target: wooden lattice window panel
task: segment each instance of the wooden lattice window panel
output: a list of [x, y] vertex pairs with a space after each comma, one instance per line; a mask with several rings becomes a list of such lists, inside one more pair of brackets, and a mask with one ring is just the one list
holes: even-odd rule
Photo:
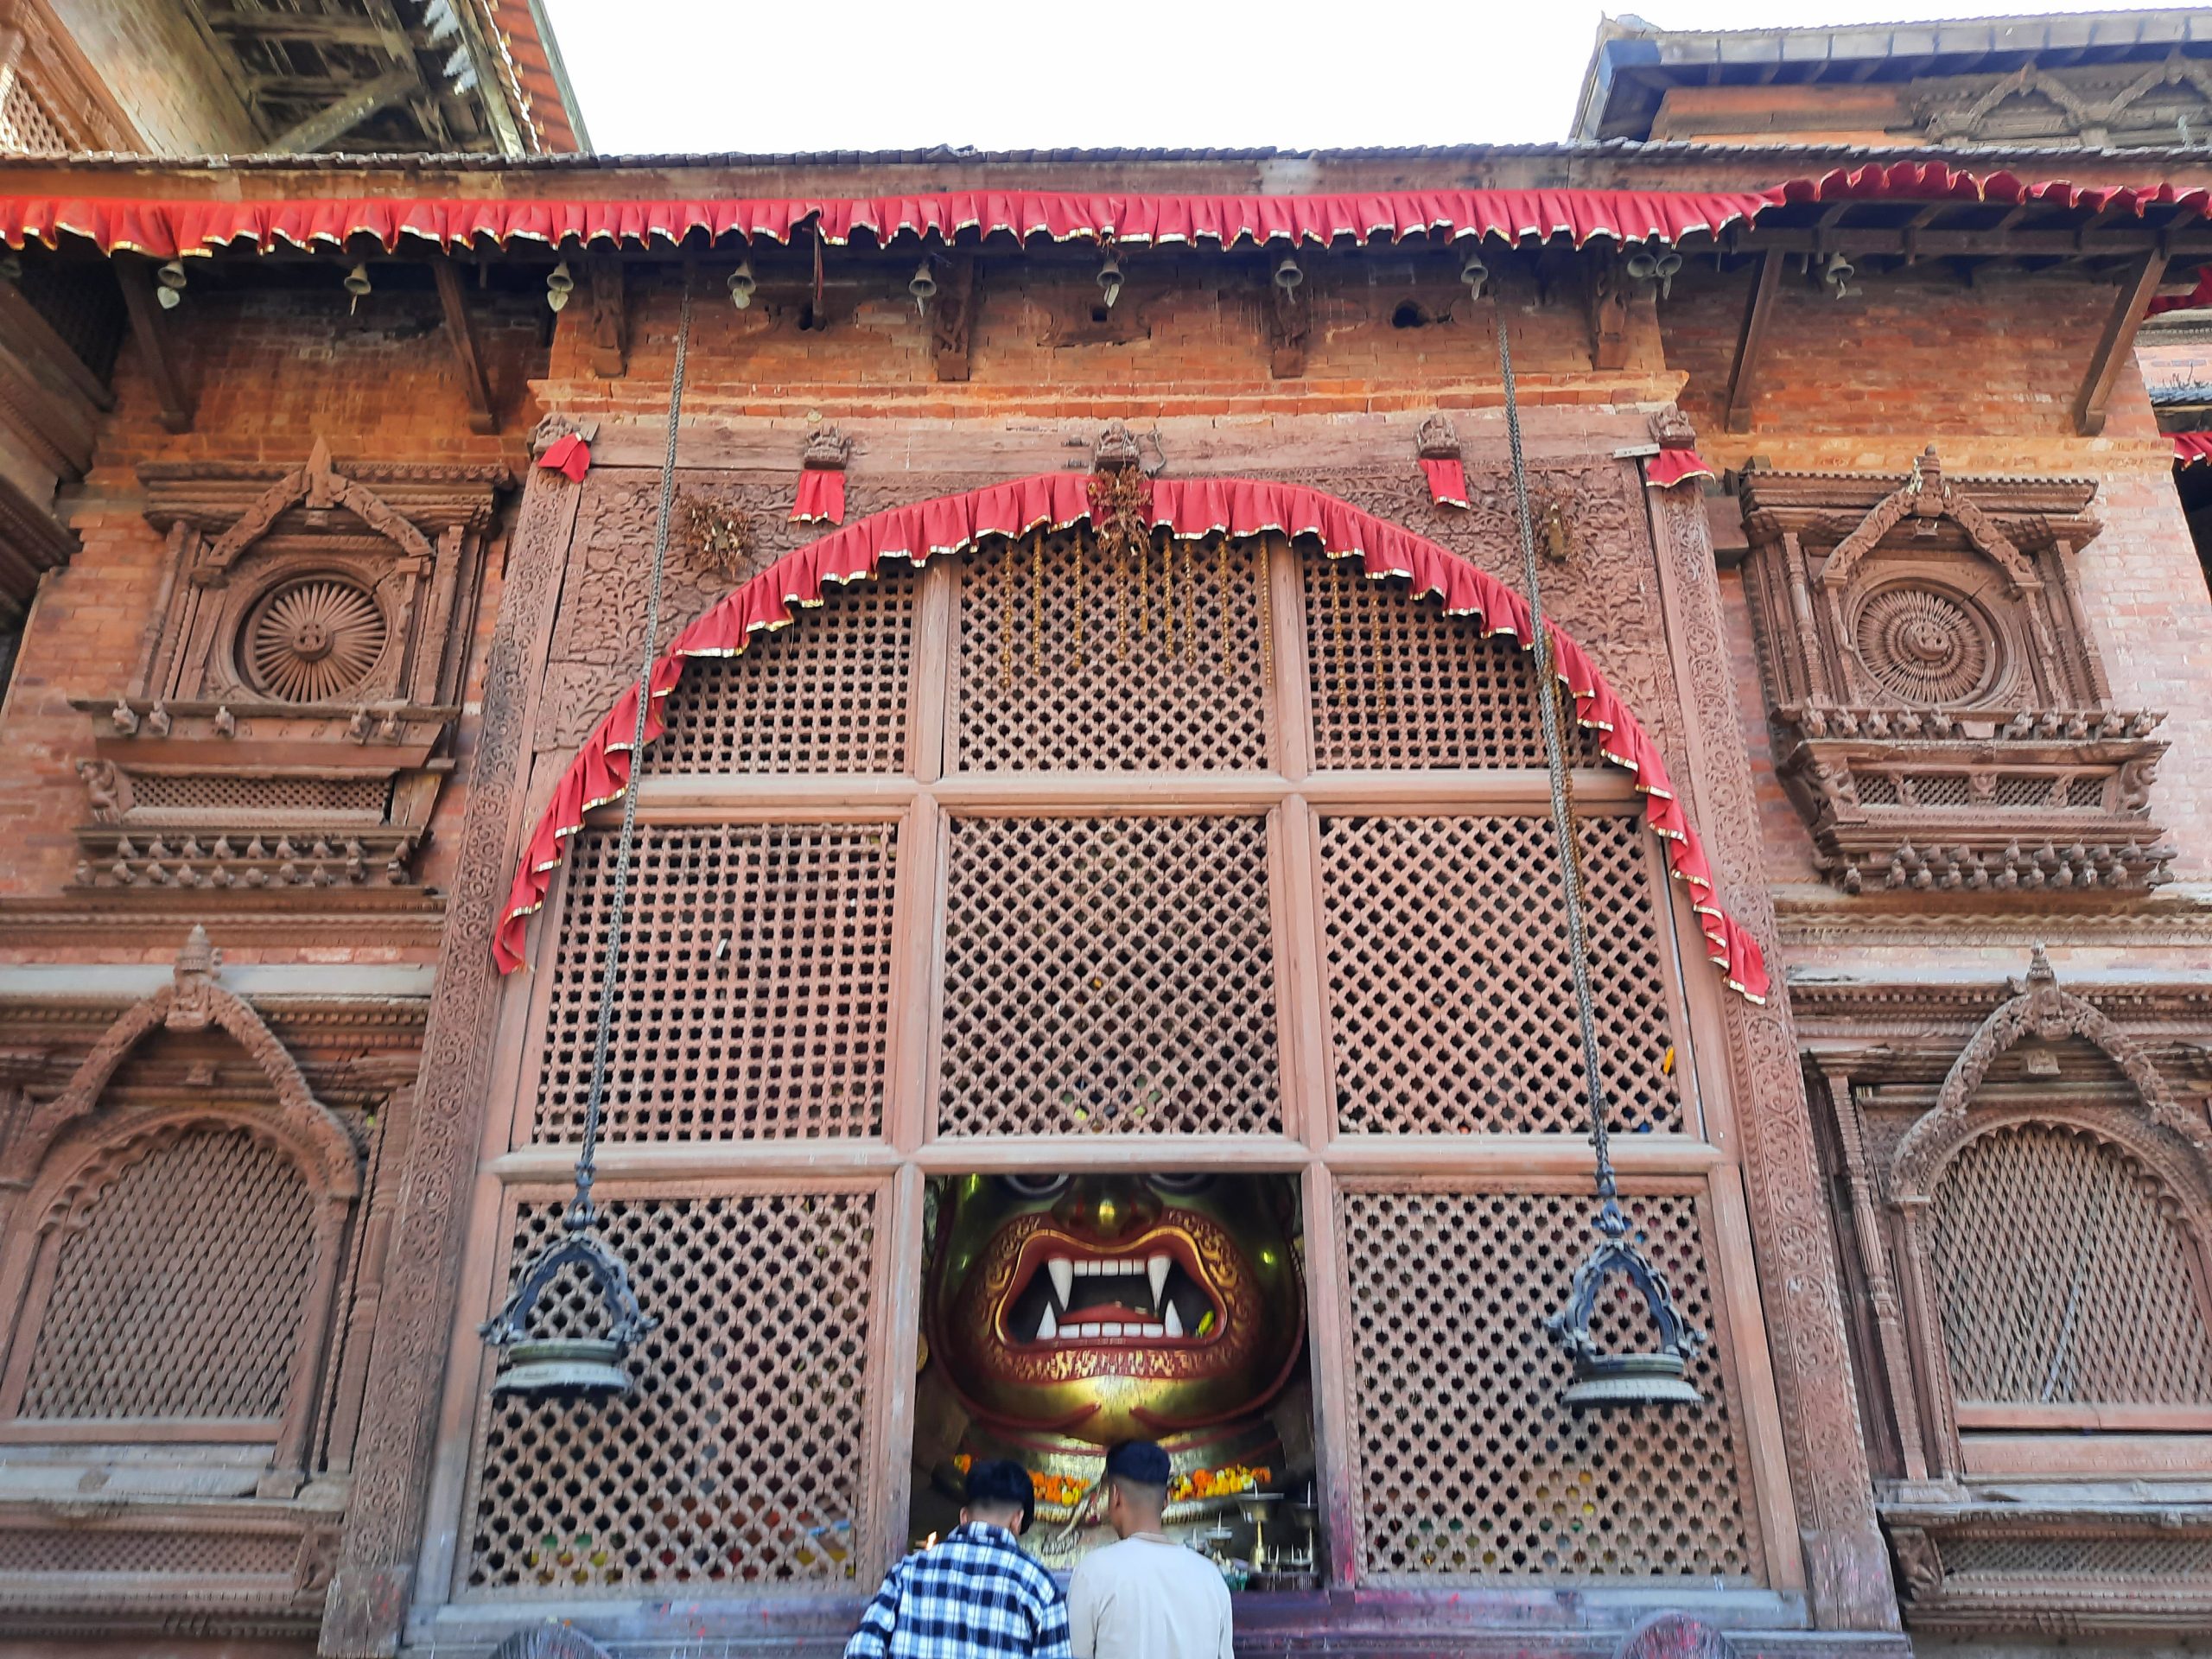
[[[1541, 1324], [1564, 1302], [1573, 1267], [1590, 1247], [1592, 1201], [1585, 1194], [1347, 1192], [1342, 1200], [1358, 1474], [1357, 1576], [1368, 1585], [1459, 1582], [1527, 1578], [1686, 1577], [1748, 1580], [1764, 1570], [1746, 1522], [1747, 1465], [1730, 1376], [1708, 1348], [1688, 1372], [1707, 1402], [1696, 1410], [1576, 1414], [1561, 1404], [1570, 1365]], [[1633, 1196], [1623, 1202], [1644, 1249], [1668, 1274], [1685, 1316], [1713, 1329], [1712, 1250], [1693, 1198]], [[1609, 1351], [1650, 1342], [1649, 1320], [1615, 1279], [1594, 1327]]]
[[941, 1128], [952, 1134], [1268, 1132], [1281, 1128], [1276, 1052], [1274, 948], [1269, 905], [1268, 820], [1254, 816], [956, 820], [952, 823], [945, 950]]
[[[1414, 600], [1403, 579], [1370, 580], [1353, 562], [1308, 556], [1302, 560], [1314, 764], [1317, 768], [1450, 769], [1544, 766], [1547, 761], [1530, 657], [1509, 636], [1485, 638], [1472, 618], [1446, 616], [1437, 599]], [[1571, 764], [1598, 765], [1601, 758], [1590, 734], [1570, 734]]]
[[1264, 594], [1265, 541], [1176, 543], [1172, 552], [1147, 556], [1141, 581], [1135, 566], [1104, 559], [1089, 532], [1074, 530], [1010, 543], [998, 539], [965, 562], [962, 572], [957, 767], [964, 772], [1256, 770], [1268, 765]]
[[[629, 1266], [643, 1309], [661, 1322], [629, 1355], [635, 1389], [623, 1399], [561, 1403], [489, 1396], [481, 1403], [462, 1581], [472, 1591], [524, 1590], [564, 1596], [679, 1586], [853, 1590], [859, 1564], [874, 1560], [868, 1500], [877, 1450], [866, 1442], [863, 1385], [872, 1322], [874, 1199], [868, 1193], [831, 1192], [614, 1201], [601, 1206], [606, 1241]], [[560, 1207], [542, 1203], [522, 1207], [511, 1236], [511, 1271], [557, 1235]], [[548, 1333], [592, 1334], [592, 1302], [570, 1286], [569, 1299], [547, 1298]]]
[[2085, 1131], [2055, 1124], [2027, 1124], [1993, 1130], [1967, 1143], [1946, 1170], [1932, 1204], [1930, 1251], [1954, 1392], [1960, 1402], [2167, 1404], [2212, 1404], [2212, 1348], [2190, 1243], [2174, 1219], [2171, 1201], [2154, 1176], [2126, 1152]]
[[2212, 1577], [2212, 1539], [2202, 1535], [2167, 1538], [2118, 1537], [1945, 1536], [1939, 1546], [1947, 1580], [1964, 1576], [2026, 1576], [2040, 1580], [2065, 1578], [2088, 1578], [2107, 1583], [2118, 1577], [2167, 1580]]
[[380, 820], [384, 818], [391, 789], [388, 779], [358, 779], [268, 778], [167, 774], [140, 771], [130, 777], [132, 810], [164, 814], [257, 812], [299, 815], [347, 814]]
[[[1350, 1132], [1584, 1132], [1588, 1121], [1554, 829], [1548, 817], [1327, 817], [1320, 821], [1325, 944], [1338, 1126]], [[1662, 956], [1661, 892], [1634, 818], [1608, 816], [1579, 819], [1596, 1001], [1611, 1121], [1624, 1130], [1675, 1130], [1682, 1123]]]
[[748, 648], [734, 658], [693, 661], [665, 703], [666, 733], [647, 752], [648, 773], [902, 773], [908, 766], [908, 700], [912, 677], [918, 575], [888, 565], [874, 581], [830, 590], [821, 607], [803, 611], [795, 624], [772, 633], [755, 634]]
[[90, 1573], [155, 1574], [291, 1575], [300, 1548], [298, 1537], [281, 1533], [264, 1535], [226, 1535], [198, 1529], [171, 1530], [103, 1529], [79, 1524], [61, 1529], [0, 1529], [0, 1573], [73, 1574]]
[[299, 1168], [283, 1154], [245, 1130], [207, 1128], [158, 1145], [127, 1166], [94, 1201], [81, 1226], [60, 1235], [59, 1253], [19, 1414], [23, 1419], [277, 1419], [283, 1408], [315, 1268], [315, 1201]]
[[[640, 828], [633, 851], [603, 1130], [612, 1141], [855, 1136], [876, 1133], [881, 1121], [891, 1015], [891, 961], [897, 829], [892, 822]], [[541, 1140], [580, 1136], [588, 1085], [619, 836], [595, 830], [577, 836], [556, 963], [535, 1132]]]
[[73, 148], [58, 122], [25, 80], [19, 70], [11, 74], [4, 94], [0, 94], [0, 149], [29, 154], [64, 154]]

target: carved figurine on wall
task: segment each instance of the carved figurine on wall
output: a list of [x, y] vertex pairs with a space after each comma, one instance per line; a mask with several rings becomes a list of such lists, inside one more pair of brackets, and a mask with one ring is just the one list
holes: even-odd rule
[[[1249, 1567], [1257, 1544], [1267, 1571], [1294, 1575], [1311, 1571], [1311, 1426], [1304, 1377], [1304, 1286], [1293, 1188], [1281, 1179], [1195, 1174], [1021, 1174], [961, 1176], [940, 1185], [925, 1284], [925, 1357], [916, 1441], [918, 1531], [958, 1491], [957, 1472], [971, 1458], [1013, 1456], [1030, 1468], [1039, 1486], [1039, 1546], [1056, 1565], [1112, 1536], [1100, 1527], [1092, 1491], [1108, 1446], [1129, 1437], [1159, 1440], [1172, 1457], [1170, 1528]], [[1273, 1504], [1295, 1512], [1264, 1516], [1258, 1537], [1230, 1523]]]

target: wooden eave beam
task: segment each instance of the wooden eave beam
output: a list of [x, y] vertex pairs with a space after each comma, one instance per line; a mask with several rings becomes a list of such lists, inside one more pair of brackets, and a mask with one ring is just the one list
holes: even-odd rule
[[418, 85], [417, 73], [410, 67], [397, 67], [271, 139], [269, 145], [273, 153], [296, 153], [316, 150], [327, 146], [364, 122], [406, 98]]
[[248, 12], [210, 10], [205, 13], [209, 27], [221, 35], [278, 41], [301, 41], [319, 47], [325, 45], [379, 47], [390, 45], [391, 37], [388, 29], [375, 21], [355, 17], [340, 17], [277, 11]]
[[1740, 328], [1738, 346], [1731, 372], [1726, 411], [1726, 429], [1733, 434], [1750, 431], [1757, 387], [1758, 356], [1770, 319], [1783, 262], [1783, 253], [1770, 250], [1761, 251]]
[[1840, 226], [1823, 232], [1813, 227], [1752, 227], [1732, 233], [1732, 246], [1744, 253], [1770, 250], [1806, 255], [1835, 249], [1853, 254], [1902, 256], [1915, 251], [1926, 257], [2139, 257], [2147, 249], [2164, 245], [2174, 257], [2212, 258], [2212, 226], [2170, 238], [2154, 230], [2111, 230], [2088, 238], [2075, 230], [1980, 231], [1935, 228]]
[[2074, 425], [2080, 435], [2094, 437], [2104, 429], [2110, 396], [2132, 353], [2137, 334], [2166, 271], [2170, 256], [2163, 246], [2150, 250], [2121, 277], [2120, 289], [2090, 361], [2074, 406]]
[[162, 310], [155, 296], [154, 261], [139, 255], [118, 254], [113, 261], [132, 334], [145, 372], [154, 389], [162, 426], [173, 434], [189, 431], [193, 423], [193, 407], [177, 372], [166, 339]]
[[440, 256], [430, 261], [448, 338], [454, 352], [457, 372], [469, 407], [468, 423], [472, 431], [488, 434], [499, 429], [488, 382], [467, 316], [465, 297], [459, 269], [449, 257]]

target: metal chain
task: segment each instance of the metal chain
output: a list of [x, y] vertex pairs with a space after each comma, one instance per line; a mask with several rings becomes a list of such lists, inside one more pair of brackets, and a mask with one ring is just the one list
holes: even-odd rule
[[1545, 738], [1553, 819], [1559, 847], [1571, 964], [1591, 1117], [1590, 1137], [1594, 1152], [1596, 1190], [1602, 1202], [1597, 1227], [1611, 1237], [1627, 1230], [1617, 1201], [1617, 1186], [1611, 1157], [1577, 841], [1563, 741], [1563, 716], [1551, 640], [1542, 612], [1540, 578], [1507, 325], [1502, 314], [1497, 320], [1497, 340], [1522, 564], [1533, 634], [1541, 716]]
[[679, 417], [684, 385], [691, 308], [691, 273], [686, 267], [673, 362], [659, 499], [648, 588], [642, 663], [638, 681], [638, 705], [615, 867], [609, 900], [607, 941], [582, 1138], [575, 1169], [575, 1194], [563, 1217], [563, 1226], [573, 1232], [591, 1227], [597, 1216], [591, 1195], [608, 1065], [616, 996], [625, 940], [626, 892], [634, 845], [639, 780], [649, 715], [652, 671], [656, 660], [664, 565], [672, 514]]

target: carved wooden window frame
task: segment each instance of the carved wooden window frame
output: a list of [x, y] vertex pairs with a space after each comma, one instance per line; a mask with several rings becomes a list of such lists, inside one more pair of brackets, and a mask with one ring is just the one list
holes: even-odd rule
[[[921, 575], [904, 772], [890, 777], [833, 779], [751, 774], [645, 776], [639, 791], [639, 825], [895, 821], [899, 863], [893, 1081], [878, 1135], [724, 1142], [688, 1147], [660, 1174], [668, 1150], [602, 1142], [601, 1191], [639, 1196], [777, 1179], [785, 1191], [847, 1190], [857, 1180], [883, 1208], [873, 1280], [886, 1322], [876, 1355], [910, 1350], [919, 1291], [901, 1264], [926, 1176], [1063, 1166], [1172, 1167], [1197, 1155], [1211, 1168], [1297, 1173], [1302, 1186], [1321, 1485], [1344, 1496], [1329, 1505], [1333, 1586], [1351, 1587], [1357, 1452], [1345, 1430], [1344, 1287], [1338, 1263], [1341, 1195], [1458, 1185], [1472, 1192], [1554, 1192], [1585, 1181], [1574, 1135], [1346, 1134], [1338, 1130], [1324, 1024], [1304, 1006], [1325, 995], [1319, 981], [1317, 817], [1329, 812], [1541, 817], [1549, 801], [1538, 766], [1326, 773], [1313, 760], [1302, 560], [1315, 556], [1268, 536], [1267, 764], [1255, 773], [1063, 774], [1049, 780], [957, 772], [948, 710], [956, 707], [962, 561], [934, 560]], [[1148, 1141], [1143, 1135], [941, 1135], [936, 1124], [939, 1067], [933, 1032], [936, 959], [931, 894], [944, 881], [950, 817], [1040, 815], [1264, 814], [1278, 818], [1268, 880], [1277, 949], [1298, 970], [1278, 980], [1281, 1124], [1270, 1132]], [[1748, 1348], [1726, 1358], [1746, 1448], [1738, 1478], [1761, 1584], [1788, 1592], [1802, 1588], [1805, 1573], [1758, 1321], [1739, 1177], [1719, 1150], [1735, 1142], [1722, 990], [1701, 965], [1694, 916], [1646, 836], [1670, 1018], [1677, 1021], [1683, 1131], [1617, 1139], [1629, 1190], [1693, 1195], [1719, 1241], [1714, 1287]], [[505, 991], [482, 1151], [502, 1189], [476, 1205], [468, 1302], [504, 1285], [512, 1205], [554, 1194], [563, 1148], [531, 1137], [553, 975], [518, 975]], [[880, 1463], [874, 1522], [894, 1528], [905, 1516], [908, 1399], [872, 1384], [868, 1402]], [[448, 1601], [440, 1628], [480, 1618], [463, 1522], [433, 1526], [419, 1568]], [[476, 1484], [474, 1425], [442, 1440], [432, 1514], [461, 1517]], [[480, 1421], [483, 1361], [467, 1346], [448, 1385], [448, 1423]], [[1578, 772], [1581, 809], [1593, 814], [1630, 810], [1634, 785], [1604, 771]], [[541, 966], [556, 949], [574, 888], [572, 858], [556, 878], [536, 933]]]
[[[269, 1445], [270, 1452], [258, 1486], [263, 1497], [289, 1497], [303, 1479], [335, 1334], [332, 1327], [362, 1181], [359, 1156], [347, 1131], [312, 1094], [292, 1057], [250, 1004], [213, 982], [219, 957], [197, 929], [168, 985], [124, 1012], [99, 1040], [60, 1094], [34, 1109], [0, 1147], [0, 1447], [38, 1445]], [[287, 1159], [297, 1172], [314, 1208], [312, 1260], [279, 1413], [270, 1419], [24, 1419], [18, 1414], [41, 1330], [50, 1312], [54, 1275], [65, 1235], [107, 1196], [102, 1186], [142, 1159], [199, 1129], [245, 1130]], [[125, 1058], [147, 1037], [164, 1029], [192, 1033], [215, 1027], [263, 1072], [276, 1098], [111, 1108], [105, 1098], [108, 1084]]]
[[[2212, 1130], [2179, 1103], [2139, 1046], [2091, 1003], [2061, 990], [2039, 950], [2024, 989], [1990, 1016], [1955, 1064], [1934, 1106], [1898, 1141], [1885, 1173], [1895, 1228], [1898, 1311], [1916, 1400], [1898, 1402], [1900, 1427], [1910, 1440], [1916, 1415], [1927, 1475], [1943, 1482], [1987, 1478], [2212, 1471], [2212, 1404], [2126, 1407], [2094, 1403], [2051, 1407], [1960, 1401], [1952, 1375], [1932, 1244], [1934, 1210], [1946, 1177], [1963, 1151], [1989, 1135], [2025, 1127], [2046, 1127], [2092, 1138], [2128, 1157], [2158, 1185], [2184, 1248], [2199, 1320], [2212, 1333]], [[2063, 1097], [1987, 1102], [1979, 1093], [1993, 1062], [2022, 1041], [2081, 1039], [2109, 1056], [2133, 1090], [2127, 1108], [2089, 1109]], [[1878, 1311], [1889, 1294], [1876, 1286]], [[1908, 1476], [1916, 1461], [1907, 1446]]]

